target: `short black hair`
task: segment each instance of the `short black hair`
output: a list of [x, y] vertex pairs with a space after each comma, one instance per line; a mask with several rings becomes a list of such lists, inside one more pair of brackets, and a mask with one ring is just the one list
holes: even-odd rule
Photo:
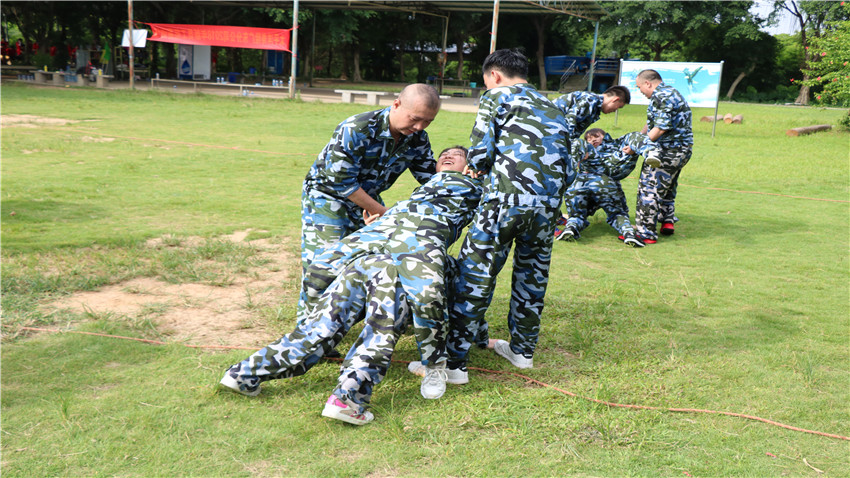
[[508, 77], [526, 79], [528, 76], [529, 62], [527, 58], [520, 49], [516, 48], [506, 49], [497, 50], [487, 56], [484, 61], [482, 68], [482, 73], [487, 74], [492, 70], [496, 70]]
[[441, 151], [438, 157], [442, 155], [444, 153], [451, 150], [459, 150], [463, 151], [465, 157], [469, 156], [468, 155], [468, 149], [465, 147], [460, 145], [456, 145], [454, 146], [448, 147]]
[[599, 128], [591, 128], [585, 132], [585, 138], [586, 140], [588, 136], [594, 136], [599, 135], [604, 137], [605, 133], [606, 133], [603, 129]]
[[623, 104], [630, 104], [630, 93], [627, 87], [616, 85], [607, 89], [602, 95], [613, 95], [619, 97], [623, 102]]
[[663, 81], [661, 76], [657, 71], [650, 69], [645, 69], [638, 73], [636, 79], [643, 81], [651, 81], [649, 82], [658, 81]]

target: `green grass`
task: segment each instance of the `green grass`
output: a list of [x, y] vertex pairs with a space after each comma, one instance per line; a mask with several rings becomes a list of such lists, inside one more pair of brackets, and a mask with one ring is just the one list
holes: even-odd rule
[[[320, 409], [336, 381], [337, 365], [322, 363], [305, 376], [269, 383], [255, 400], [214, 390], [224, 368], [245, 357], [248, 351], [214, 352], [69, 334], [24, 336], [17, 326], [42, 325], [136, 337], [160, 337], [148, 319], [159, 313], [155, 303], [140, 317], [64, 311], [48, 314], [40, 306], [55, 298], [139, 277], [226, 286], [264, 260], [255, 248], [215, 240], [216, 236], [250, 228], [297, 254], [300, 210], [299, 193], [304, 174], [340, 119], [362, 110], [363, 106], [143, 92], [36, 88], [2, 85], [3, 115], [26, 114], [82, 121], [70, 125], [2, 128], [2, 293], [4, 334], [2, 353], [2, 473], [9, 476], [171, 476], [253, 475], [292, 476], [814, 476], [816, 467], [831, 476], [850, 476], [850, 449], [847, 442], [731, 417], [610, 408], [500, 375], [472, 370], [470, 385], [450, 387], [442, 400], [426, 402], [419, 394], [419, 380], [395, 365], [373, 395], [376, 422], [360, 429], [320, 418]], [[838, 122], [844, 111], [723, 103], [719, 113], [744, 114], [743, 125], [718, 124], [713, 139], [709, 123], [695, 123], [695, 154], [680, 178], [677, 235], [638, 251], [623, 246], [599, 213], [578, 243], [555, 243], [539, 348], [528, 376], [586, 397], [629, 404], [728, 411], [758, 416], [807, 429], [849, 436], [850, 332], [848, 277], [850, 174], [848, 133], [835, 130], [797, 138], [784, 136], [789, 127]], [[474, 114], [441, 112], [429, 130], [435, 150], [466, 141]], [[504, 269], [489, 315], [493, 338], [506, 337], [510, 268]], [[614, 136], [640, 128], [646, 109], [633, 105], [598, 122]], [[296, 280], [278, 309], [255, 311], [270, 332], [291, 328]], [[197, 235], [208, 240], [189, 247], [146, 247], [145, 240], [171, 234], [179, 239]], [[488, 351], [474, 351], [471, 365], [492, 370], [512, 370]], [[415, 183], [407, 175], [384, 196], [388, 203], [408, 196]], [[397, 348], [396, 359], [416, 359], [415, 343], [406, 336]], [[633, 205], [635, 173], [622, 183]], [[694, 110], [695, 119], [714, 111]]]

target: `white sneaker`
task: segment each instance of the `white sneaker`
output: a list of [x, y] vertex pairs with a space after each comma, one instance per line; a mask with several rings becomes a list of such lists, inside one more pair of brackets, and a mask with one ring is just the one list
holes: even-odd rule
[[262, 389], [258, 386], [255, 390], [242, 389], [240, 385], [237, 380], [232, 377], [229, 373], [225, 373], [224, 377], [221, 379], [220, 384], [221, 387], [230, 391], [244, 395], [253, 397], [259, 395]]
[[425, 373], [420, 390], [422, 396], [427, 399], [438, 399], [442, 397], [446, 389], [446, 384], [447, 376], [445, 363], [437, 365], [430, 365], [425, 368]]
[[533, 358], [527, 358], [520, 354], [516, 354], [512, 351], [508, 342], [503, 340], [497, 340], [494, 346], [494, 351], [499, 355], [506, 359], [519, 369], [527, 369], [533, 367]]
[[361, 413], [356, 411], [359, 407], [354, 404], [349, 404], [341, 400], [332, 393], [326, 403], [322, 412], [322, 416], [339, 420], [356, 425], [363, 425], [374, 420], [374, 416], [370, 411], [365, 410]]
[[[447, 384], [453, 384], [458, 385], [467, 384], [469, 381], [467, 370], [457, 369], [451, 369], [447, 368], [445, 371], [447, 376], [446, 381]], [[408, 371], [418, 376], [423, 377], [425, 376], [427, 367], [422, 365], [421, 361], [413, 361], [408, 366]]]

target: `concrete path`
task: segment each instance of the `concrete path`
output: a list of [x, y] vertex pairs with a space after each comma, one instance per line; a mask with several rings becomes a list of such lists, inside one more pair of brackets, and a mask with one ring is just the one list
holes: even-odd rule
[[[163, 92], [168, 91], [178, 94], [190, 94], [198, 92], [224, 96], [240, 96], [238, 85], [232, 85], [226, 86], [213, 83], [197, 83], [197, 87], [190, 83], [170, 83], [163, 81], [156, 89]], [[341, 95], [333, 91], [335, 87], [323, 88], [301, 86], [297, 88], [299, 98], [305, 101], [317, 101], [325, 103], [341, 103]], [[478, 108], [477, 98], [462, 97], [442, 97], [442, 110], [455, 112], [476, 113]], [[264, 87], [252, 89], [250, 85], [242, 85], [244, 90], [248, 92], [248, 97], [289, 99], [288, 87], [275, 88]], [[106, 89], [130, 89], [129, 81], [111, 81]], [[136, 80], [133, 87], [138, 90], [150, 90], [152, 86], [151, 80]], [[354, 103], [364, 105], [364, 111], [371, 109], [378, 109], [373, 105], [368, 105], [364, 96], [356, 94]], [[379, 107], [385, 107], [391, 105], [396, 95], [386, 95], [379, 98]], [[49, 85], [37, 85], [43, 87], [54, 87]]]

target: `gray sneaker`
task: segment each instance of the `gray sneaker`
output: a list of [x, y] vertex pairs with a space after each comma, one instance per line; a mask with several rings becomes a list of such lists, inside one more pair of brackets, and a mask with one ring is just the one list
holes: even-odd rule
[[653, 168], [657, 168], [661, 165], [660, 158], [660, 153], [656, 150], [652, 150], [645, 156], [644, 163], [649, 166]]
[[580, 236], [577, 231], [573, 228], [569, 226], [565, 226], [563, 230], [560, 231], [556, 230], [555, 235], [555, 239], [558, 240], [569, 241], [573, 241], [577, 240]]
[[[447, 378], [445, 382], [449, 384], [461, 385], [469, 382], [468, 374], [468, 370], [446, 368], [445, 370]], [[425, 376], [427, 367], [422, 365], [421, 361], [413, 361], [408, 366], [408, 371], [418, 376], [423, 377]]]
[[230, 375], [227, 371], [224, 376], [220, 382], [220, 388], [237, 393], [247, 396], [253, 397], [259, 395], [262, 389], [258, 386], [255, 390], [251, 390], [244, 386], [239, 384], [239, 382]]
[[627, 245], [637, 248], [645, 247], [645, 244], [638, 239], [633, 235], [629, 234], [631, 235], [628, 235], [624, 236], [623, 242]]
[[508, 342], [503, 340], [498, 340], [494, 345], [494, 351], [499, 355], [506, 359], [519, 369], [528, 369], [533, 367], [533, 358], [527, 358], [520, 354], [516, 354], [512, 351]]

